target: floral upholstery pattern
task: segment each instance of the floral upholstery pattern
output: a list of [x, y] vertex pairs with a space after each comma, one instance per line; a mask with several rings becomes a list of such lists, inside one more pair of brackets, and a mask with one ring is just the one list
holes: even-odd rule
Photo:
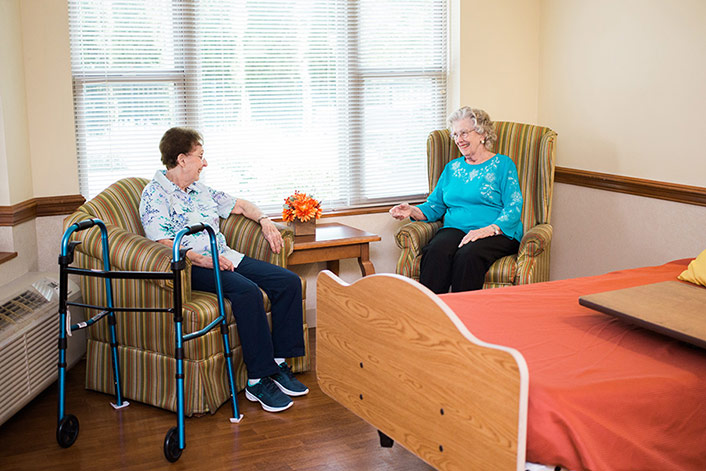
[[[498, 260], [490, 267], [485, 279], [484, 288], [488, 288], [548, 281], [552, 230], [550, 222], [555, 166], [556, 132], [546, 127], [518, 123], [497, 121], [495, 125], [498, 138], [494, 151], [509, 156], [516, 164], [524, 201], [522, 212], [522, 221], [525, 232], [517, 255], [506, 256]], [[395, 235], [396, 243], [402, 250], [395, 269], [398, 274], [419, 280], [421, 250], [442, 226], [440, 222], [429, 223], [416, 221], [402, 225]], [[432, 131], [427, 140], [428, 180], [430, 192], [434, 187], [447, 163], [462, 155], [450, 136], [448, 130]]]
[[[172, 314], [148, 312], [118, 312], [116, 325], [123, 395], [127, 398], [176, 412], [176, 361], [174, 357], [175, 332]], [[139, 215], [140, 196], [148, 180], [140, 178], [126, 178], [115, 183], [79, 208], [64, 221], [64, 228], [86, 219], [97, 218], [105, 221], [108, 231], [110, 269], [137, 271], [170, 271], [171, 249], [145, 238]], [[185, 392], [185, 415], [212, 413], [230, 397], [220, 332], [217, 327], [207, 334], [184, 343]], [[232, 248], [251, 257], [286, 267], [286, 259], [293, 249], [293, 235], [292, 230], [280, 225], [285, 245], [280, 254], [273, 254], [258, 224], [240, 215], [231, 215], [221, 222], [221, 230]], [[108, 327], [106, 320], [89, 327], [87, 345], [86, 388], [114, 395]], [[113, 302], [116, 307], [172, 307], [173, 283], [162, 280], [112, 280]], [[182, 275], [183, 330], [187, 333], [203, 328], [218, 316], [218, 303], [215, 294], [191, 290], [190, 280], [191, 264], [188, 260]], [[82, 242], [76, 248], [73, 266], [91, 269], [103, 269], [103, 254], [100, 232], [95, 228], [75, 233], [71, 237]], [[243, 389], [247, 379], [237, 329], [228, 300], [224, 299], [227, 315], [237, 389]], [[104, 280], [96, 277], [79, 277], [84, 302], [91, 305], [107, 304]], [[287, 360], [295, 372], [308, 371], [310, 366], [308, 327], [304, 318], [305, 356]], [[263, 292], [266, 312], [269, 316], [269, 301]], [[88, 315], [97, 314], [89, 310]]]

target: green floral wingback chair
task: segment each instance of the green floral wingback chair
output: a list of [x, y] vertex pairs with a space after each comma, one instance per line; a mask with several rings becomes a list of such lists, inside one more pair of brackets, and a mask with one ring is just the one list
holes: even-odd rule
[[[525, 233], [521, 241], [518, 254], [504, 257], [498, 260], [490, 267], [485, 279], [484, 288], [549, 281], [550, 246], [553, 231], [550, 222], [555, 166], [555, 153], [557, 134], [549, 128], [526, 124], [497, 121], [495, 125], [498, 137], [495, 152], [510, 156], [517, 166], [524, 201], [522, 215], [522, 220]], [[419, 221], [404, 224], [395, 235], [396, 243], [402, 250], [395, 269], [398, 274], [418, 280], [420, 271], [421, 250], [442, 226], [441, 222], [430, 223]], [[446, 164], [462, 154], [450, 137], [448, 130], [437, 130], [430, 133], [427, 144], [429, 190], [433, 190]]]
[[[173, 316], [167, 313], [141, 312], [116, 312], [121, 383], [124, 397], [176, 412], [176, 362], [174, 358], [175, 336]], [[115, 183], [79, 208], [64, 221], [64, 228], [88, 218], [98, 218], [107, 224], [111, 269], [117, 270], [170, 272], [171, 249], [145, 238], [139, 215], [139, 204], [142, 191], [149, 180], [139, 178], [126, 178]], [[217, 328], [184, 344], [185, 398], [186, 415], [213, 413], [230, 397], [220, 329]], [[281, 225], [284, 247], [280, 254], [273, 253], [263, 236], [259, 224], [239, 215], [231, 215], [221, 222], [221, 229], [230, 247], [252, 257], [285, 267], [287, 258], [293, 248], [293, 232]], [[108, 327], [104, 320], [89, 327], [86, 360], [86, 388], [114, 395]], [[113, 280], [112, 286], [115, 307], [173, 307], [173, 284], [163, 280]], [[183, 328], [185, 333], [202, 329], [218, 316], [218, 302], [215, 294], [191, 290], [191, 263], [188, 259], [182, 276]], [[83, 242], [76, 248], [73, 266], [91, 269], [103, 269], [101, 237], [98, 227], [75, 233], [71, 238]], [[235, 323], [228, 300], [224, 298], [229, 324], [229, 331], [238, 391], [244, 387], [247, 376]], [[84, 303], [105, 306], [106, 298], [103, 279], [96, 277], [79, 277]], [[288, 360], [294, 372], [307, 371], [310, 367], [308, 327], [304, 318], [305, 356]], [[269, 316], [270, 304], [264, 292], [265, 308]]]

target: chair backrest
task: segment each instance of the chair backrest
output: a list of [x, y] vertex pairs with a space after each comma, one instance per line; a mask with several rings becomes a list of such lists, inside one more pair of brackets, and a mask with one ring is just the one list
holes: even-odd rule
[[97, 217], [107, 224], [120, 227], [130, 232], [144, 236], [144, 230], [142, 226], [139, 211], [139, 206], [142, 192], [149, 180], [143, 178], [132, 177], [119, 180], [111, 185], [80, 207], [79, 211], [86, 213], [91, 217]]
[[[516, 164], [524, 201], [522, 219], [525, 230], [541, 223], [550, 223], [555, 165], [556, 132], [549, 128], [527, 124], [497, 121], [494, 126], [498, 137], [494, 151], [509, 156]], [[446, 164], [452, 160], [461, 156], [459, 149], [450, 137], [448, 129], [432, 131], [427, 140], [428, 174], [429, 190], [433, 190]]]

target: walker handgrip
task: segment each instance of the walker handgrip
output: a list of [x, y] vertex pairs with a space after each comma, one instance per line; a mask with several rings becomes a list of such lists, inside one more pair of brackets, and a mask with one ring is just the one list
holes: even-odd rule
[[84, 230], [94, 226], [96, 223], [93, 219], [89, 219], [87, 220], [81, 221], [77, 223], [75, 223], [75, 227], [76, 225], [78, 231]]
[[[177, 262], [184, 259], [186, 252], [181, 253], [181, 241], [184, 236], [206, 230], [211, 240], [211, 245], [216, 254], [218, 253], [216, 245], [215, 233], [212, 228], [206, 223], [198, 223], [191, 226], [188, 226], [178, 232], [175, 236], [172, 249], [173, 253], [173, 262]], [[217, 260], [213, 263], [217, 263]]]
[[184, 235], [194, 234], [203, 230], [207, 227], [204, 223], [199, 223], [188, 227], [187, 230]]

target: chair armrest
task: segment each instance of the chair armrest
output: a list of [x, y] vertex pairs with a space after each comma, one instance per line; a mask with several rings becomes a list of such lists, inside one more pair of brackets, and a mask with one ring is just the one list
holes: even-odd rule
[[395, 240], [398, 247], [402, 249], [408, 249], [410, 253], [419, 254], [421, 250], [432, 238], [443, 225], [440, 221], [430, 223], [422, 221], [412, 221], [400, 227], [395, 235]]
[[396, 273], [414, 279], [419, 279], [419, 268], [421, 249], [427, 244], [442, 225], [442, 222], [437, 222], [429, 223], [421, 221], [414, 221], [400, 227], [395, 235], [396, 245], [402, 249], [396, 265]]
[[[143, 236], [129, 232], [117, 226], [106, 225], [108, 234], [109, 260], [111, 270], [126, 271], [142, 271], [171, 273], [172, 249], [162, 244], [150, 240]], [[75, 249], [102, 262], [103, 258], [103, 251], [101, 234], [99, 227], [94, 227], [88, 230], [72, 233], [72, 239], [83, 242]], [[191, 261], [186, 258], [186, 264], [182, 274], [182, 301], [187, 303], [191, 298]], [[173, 282], [169, 280], [145, 280], [170, 291], [173, 291]]]
[[518, 252], [518, 264], [522, 264], [525, 259], [537, 257], [550, 247], [550, 245], [553, 233], [553, 227], [549, 224], [538, 224], [526, 232], [521, 240]]
[[260, 224], [241, 215], [231, 214], [229, 217], [221, 221], [221, 231], [224, 235], [228, 246], [237, 251], [249, 257], [271, 263], [286, 268], [287, 264], [287, 259], [293, 250], [294, 240], [294, 234], [291, 228], [282, 224], [275, 223], [276, 227], [280, 230], [285, 245], [279, 254], [275, 254], [271, 249], [270, 245], [264, 237]]

